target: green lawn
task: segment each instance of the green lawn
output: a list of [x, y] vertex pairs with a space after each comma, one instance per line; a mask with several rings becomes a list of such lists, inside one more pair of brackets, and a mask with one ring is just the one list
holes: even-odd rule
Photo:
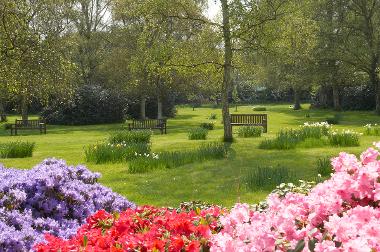
[[[280, 164], [288, 167], [300, 177], [306, 179], [314, 179], [317, 175], [315, 163], [318, 157], [330, 156], [335, 155], [341, 151], [346, 151], [358, 154], [380, 137], [361, 136], [361, 147], [345, 148], [336, 148], [332, 147], [301, 149], [283, 151], [258, 149], [258, 145], [262, 139], [273, 137], [279, 129], [289, 127], [296, 127], [306, 121], [323, 121], [329, 116], [333, 115], [334, 111], [318, 110], [310, 110], [292, 111], [288, 105], [266, 105], [268, 111], [255, 113], [269, 113], [269, 132], [260, 138], [250, 138], [246, 139], [238, 138], [231, 146], [231, 152], [228, 159], [191, 164], [169, 170], [160, 170], [145, 174], [127, 174], [127, 163], [119, 164], [107, 164], [97, 165], [89, 163], [85, 163], [83, 147], [88, 144], [95, 143], [106, 138], [109, 132], [123, 127], [119, 124], [88, 126], [58, 126], [48, 125], [48, 135], [40, 135], [36, 132], [21, 132], [22, 136], [10, 137], [8, 132], [0, 128], [0, 142], [14, 141], [19, 140], [36, 142], [36, 148], [33, 157], [21, 159], [0, 159], [1, 163], [8, 167], [30, 168], [45, 158], [50, 157], [63, 158], [70, 164], [86, 164], [91, 170], [101, 172], [102, 176], [100, 182], [125, 196], [138, 204], [150, 204], [164, 206], [174, 206], [182, 201], [199, 200], [230, 206], [239, 199], [244, 202], [256, 202], [262, 199], [268, 194], [269, 190], [255, 191], [248, 191], [244, 185], [244, 175], [247, 170], [259, 166]], [[158, 131], [152, 138], [152, 148], [154, 152], [166, 150], [177, 150], [193, 148], [205, 141], [191, 141], [187, 139], [187, 132], [190, 127], [197, 127], [199, 123], [208, 121], [207, 117], [212, 113], [218, 114], [216, 130], [210, 131], [208, 141], [220, 141], [222, 135], [221, 110], [209, 107], [197, 108], [193, 111], [188, 107], [178, 107], [177, 117], [168, 121], [168, 135], [160, 135]], [[371, 112], [344, 112], [341, 126], [333, 126], [338, 129], [345, 128], [363, 132], [363, 125], [370, 123], [380, 123], [380, 117], [376, 116]], [[254, 113], [251, 106], [240, 106], [237, 113]], [[9, 122], [13, 121], [16, 117], [10, 117]], [[305, 117], [306, 113], [310, 113], [310, 118]], [[235, 108], [230, 108], [233, 113]]]

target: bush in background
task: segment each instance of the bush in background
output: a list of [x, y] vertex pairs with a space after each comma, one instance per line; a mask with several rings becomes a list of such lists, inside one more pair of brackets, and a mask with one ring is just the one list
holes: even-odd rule
[[239, 137], [247, 138], [252, 137], [259, 137], [262, 135], [263, 131], [263, 127], [259, 126], [241, 126], [240, 128], [239, 126], [237, 133]]
[[79, 87], [75, 92], [74, 96], [69, 101], [61, 101], [57, 99], [58, 101], [45, 108], [42, 112], [41, 116], [45, 119], [47, 123], [53, 124], [72, 125], [82, 125], [108, 123], [118, 123], [123, 122], [126, 115], [126, 110], [122, 108], [127, 108], [127, 103], [126, 96], [119, 91], [104, 88], [98, 85], [85, 85]]
[[188, 139], [191, 140], [206, 140], [208, 134], [208, 130], [200, 127], [198, 128], [194, 128], [189, 130], [188, 135]]
[[214, 122], [205, 122], [200, 124], [200, 128], [203, 128], [207, 130], [213, 130], [215, 126]]
[[35, 147], [35, 143], [27, 142], [11, 142], [7, 143], [0, 143], [0, 158], [20, 158], [31, 157], [33, 153], [33, 151]]

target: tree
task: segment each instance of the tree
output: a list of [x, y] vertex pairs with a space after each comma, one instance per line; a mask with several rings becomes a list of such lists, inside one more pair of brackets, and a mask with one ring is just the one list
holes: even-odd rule
[[63, 2], [50, 0], [36, 1], [21, 0], [17, 1], [11, 1], [5, 0], [0, 3], [0, 39], [2, 51], [0, 55], [2, 63], [6, 65], [5, 67], [3, 83], [9, 93], [15, 95], [19, 101], [23, 120], [28, 120], [28, 107], [33, 97], [46, 102], [50, 93], [63, 91], [69, 82], [69, 77], [72, 66], [61, 54], [60, 47], [62, 41], [60, 35], [62, 33], [64, 18], [63, 20], [62, 6]]

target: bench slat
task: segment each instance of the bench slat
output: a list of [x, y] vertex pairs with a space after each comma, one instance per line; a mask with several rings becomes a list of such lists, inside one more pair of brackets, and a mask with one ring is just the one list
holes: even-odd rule
[[267, 114], [231, 114], [230, 117], [231, 127], [234, 126], [261, 126], [264, 128], [264, 132], [267, 132]]

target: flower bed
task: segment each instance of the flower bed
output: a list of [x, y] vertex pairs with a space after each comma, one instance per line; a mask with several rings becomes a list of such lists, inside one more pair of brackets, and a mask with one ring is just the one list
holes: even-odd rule
[[96, 182], [100, 175], [90, 172], [85, 166], [68, 166], [63, 160], [47, 159], [32, 169], [28, 170], [6, 169], [0, 165], [0, 251], [30, 251], [34, 243], [44, 241], [44, 233], [49, 233], [60, 237], [67, 238], [76, 233], [77, 229], [85, 222], [88, 216], [101, 209], [105, 209], [110, 212], [123, 210], [136, 207], [135, 205], [116, 193]]
[[207, 251], [210, 245], [209, 240], [212, 234], [220, 230], [217, 219], [221, 212], [218, 207], [213, 207], [201, 210], [179, 211], [145, 206], [134, 209], [129, 209], [116, 215], [112, 215], [102, 210], [87, 219], [87, 223], [80, 228], [75, 236], [68, 240], [60, 239], [50, 235], [46, 235], [47, 243], [40, 243], [34, 249], [39, 252], [56, 251], [170, 251], [174, 252], [181, 251]]
[[[258, 205], [236, 204], [229, 213], [214, 206], [197, 207], [197, 204], [188, 204], [178, 209], [158, 208], [146, 206], [133, 209], [134, 205], [103, 188], [106, 193], [114, 196], [113, 200], [105, 202], [102, 196], [99, 204], [88, 199], [98, 198], [91, 194], [97, 176], [80, 167], [69, 167], [57, 160], [48, 160], [32, 173], [2, 169], [2, 191], [7, 192], [0, 196], [2, 207], [0, 213], [0, 251], [10, 248], [25, 248], [26, 244], [31, 245], [35, 241], [39, 242], [34, 248], [38, 252], [51, 251], [243, 251], [316, 251], [380, 251], [380, 171], [379, 150], [370, 148], [361, 154], [360, 158], [343, 152], [331, 160], [334, 171], [330, 179], [313, 187], [310, 183], [302, 182], [300, 187], [289, 184], [282, 184], [263, 202]], [[29, 182], [22, 176], [23, 172], [43, 183], [30, 188], [41, 188], [21, 191], [7, 184], [16, 184], [22, 188], [29, 186]], [[86, 223], [79, 228], [75, 235], [71, 236], [89, 211], [105, 208], [88, 218]], [[73, 187], [67, 179], [74, 177], [90, 187]], [[48, 207], [52, 204], [54, 198], [56, 202], [63, 202], [59, 208]], [[106, 213], [123, 208], [129, 208], [119, 213]], [[62, 212], [73, 215], [68, 220]], [[44, 242], [40, 234], [47, 231]], [[51, 169], [52, 164], [61, 169]], [[62, 198], [57, 192], [65, 193]], [[380, 149], [380, 142], [374, 145]], [[61, 209], [71, 208], [66, 212]], [[56, 190], [53, 185], [59, 185]]]
[[[380, 251], [380, 233], [378, 227], [380, 223], [380, 210], [379, 206], [380, 196], [380, 163], [377, 159], [379, 152], [372, 148], [370, 148], [361, 155], [359, 160], [352, 154], [342, 153], [331, 161], [335, 172], [330, 179], [317, 185], [307, 195], [290, 192], [283, 196], [272, 194], [267, 199], [267, 208], [263, 211], [256, 211], [247, 204], [238, 204], [231, 210], [230, 214], [220, 218], [224, 229], [212, 238], [213, 245], [210, 251], [306, 251], [349, 251]], [[380, 142], [375, 146], [380, 147]]]

